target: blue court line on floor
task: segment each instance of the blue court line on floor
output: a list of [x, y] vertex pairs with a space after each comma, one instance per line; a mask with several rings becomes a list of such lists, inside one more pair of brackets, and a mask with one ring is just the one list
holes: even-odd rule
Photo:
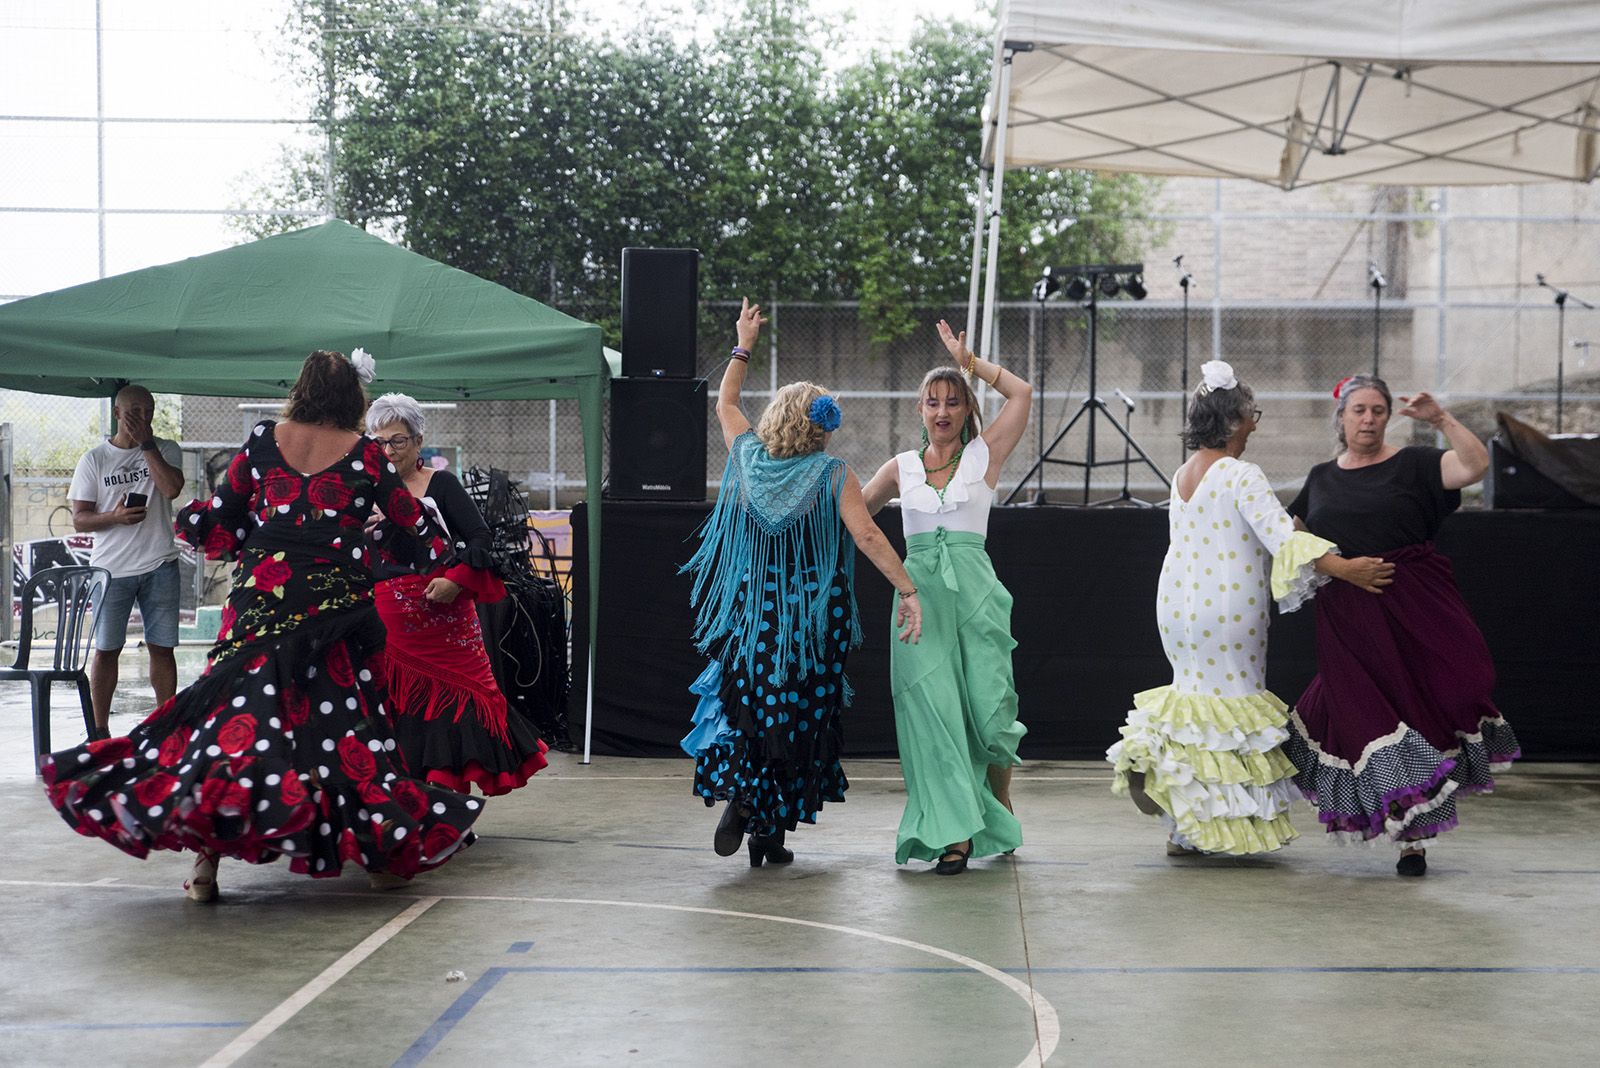
[[247, 1021], [223, 1021], [215, 1022], [193, 1021], [169, 1022], [89, 1023], [56, 1023], [22, 1024], [0, 1023], [0, 1031], [93, 1031], [191, 1029], [241, 1029], [249, 1025]]
[[530, 941], [521, 941], [510, 944], [506, 952], [509, 954], [514, 953], [520, 954], [529, 952], [534, 947], [534, 942]]
[[[1419, 974], [1553, 974], [1600, 975], [1600, 966], [1142, 966], [1114, 967], [1036, 967], [1026, 970], [1032, 974], [1059, 974], [1082, 975], [1105, 974]], [[1001, 969], [1022, 975], [1023, 969]]]
[[[931, 975], [961, 974], [982, 977], [969, 968], [952, 966], [903, 967], [795, 966], [617, 966], [548, 965], [542, 966], [496, 966], [488, 969], [393, 1063], [392, 1068], [416, 1068], [505, 976], [517, 974], [604, 974], [672, 975], [765, 974], [812, 975], [816, 974]], [[1000, 968], [1011, 975], [1087, 975], [1304, 974], [1552, 974], [1600, 975], [1600, 967], [1574, 966], [1135, 966], [1127, 967], [1062, 967]]]

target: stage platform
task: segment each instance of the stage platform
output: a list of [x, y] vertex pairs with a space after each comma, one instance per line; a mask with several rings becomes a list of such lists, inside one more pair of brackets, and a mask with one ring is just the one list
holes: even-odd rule
[[[1095, 759], [1115, 740], [1135, 692], [1171, 682], [1154, 619], [1156, 586], [1167, 543], [1167, 511], [1123, 508], [1009, 507], [992, 512], [989, 545], [997, 573], [1014, 595], [1015, 671], [1022, 718], [1030, 730], [1021, 750], [1024, 759]], [[1448, 518], [1437, 544], [1454, 562], [1457, 581], [1493, 653], [1498, 674], [1495, 701], [1517, 730], [1527, 760], [1600, 761], [1600, 511], [1468, 511]], [[690, 582], [676, 570], [692, 553], [694, 531], [709, 512], [709, 503], [604, 502], [594, 740], [597, 754], [672, 756], [695, 704], [687, 688], [705, 665], [691, 642]], [[846, 753], [855, 758], [896, 756], [892, 706], [888, 686], [890, 586], [864, 559], [858, 557], [858, 592], [867, 642], [852, 653], [847, 672], [857, 695], [845, 722]], [[1268, 686], [1291, 705], [1315, 672], [1314, 607], [1273, 620], [1268, 659]], [[571, 718], [576, 738], [584, 715], [588, 641], [586, 612], [575, 612]], [[573, 513], [576, 606], [587, 605], [583, 504]], [[898, 511], [889, 507], [877, 518], [897, 550], [903, 550]]]

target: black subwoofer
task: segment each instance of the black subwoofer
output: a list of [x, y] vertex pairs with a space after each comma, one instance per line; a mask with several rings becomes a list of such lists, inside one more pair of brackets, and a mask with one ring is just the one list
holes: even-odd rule
[[706, 498], [707, 383], [703, 380], [663, 378], [624, 378], [611, 381], [610, 473], [607, 494], [612, 499], [698, 501]]
[[621, 256], [621, 362], [623, 376], [692, 378], [695, 374], [698, 306], [698, 266], [700, 253], [694, 249], [624, 248]]

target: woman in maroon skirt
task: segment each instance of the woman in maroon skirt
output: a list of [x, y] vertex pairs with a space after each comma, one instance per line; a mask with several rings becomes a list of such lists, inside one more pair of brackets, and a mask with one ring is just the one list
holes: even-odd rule
[[491, 570], [490, 531], [462, 484], [448, 471], [429, 468], [420, 461], [426, 417], [414, 398], [397, 393], [380, 396], [367, 411], [367, 427], [424, 510], [424, 551], [415, 563], [386, 549], [387, 521], [372, 529], [376, 606], [387, 631], [385, 669], [390, 698], [388, 707], [401, 755], [414, 775], [467, 794], [475, 784], [484, 795], [501, 795], [522, 786], [546, 764], [546, 746], [521, 716], [510, 712], [488, 659], [476, 610], [477, 602], [493, 603], [505, 596], [504, 586]]
[[1460, 505], [1460, 489], [1481, 479], [1489, 464], [1485, 446], [1425, 392], [1402, 398], [1400, 414], [1429, 423], [1446, 437], [1452, 449], [1389, 446], [1383, 439], [1393, 408], [1389, 388], [1376, 376], [1360, 375], [1342, 381], [1335, 391], [1340, 456], [1313, 468], [1289, 511], [1297, 520], [1337, 544], [1345, 556], [1376, 556], [1395, 564], [1392, 584], [1377, 594], [1349, 584], [1329, 584], [1317, 598], [1318, 672], [1291, 714], [1285, 751], [1297, 767], [1296, 784], [1318, 809], [1326, 830], [1346, 840], [1388, 839], [1400, 847], [1399, 875], [1425, 874], [1424, 846], [1457, 824], [1456, 794], [1492, 791], [1493, 774], [1521, 755], [1515, 735], [1490, 699], [1496, 676], [1487, 646], [1457, 590], [1449, 561], [1434, 549], [1432, 540], [1445, 517]]

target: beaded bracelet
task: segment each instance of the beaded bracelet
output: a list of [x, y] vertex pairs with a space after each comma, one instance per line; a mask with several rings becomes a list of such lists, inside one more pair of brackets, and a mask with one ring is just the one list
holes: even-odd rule
[[736, 346], [731, 351], [731, 358], [748, 362], [751, 356], [751, 352], [741, 346]]

